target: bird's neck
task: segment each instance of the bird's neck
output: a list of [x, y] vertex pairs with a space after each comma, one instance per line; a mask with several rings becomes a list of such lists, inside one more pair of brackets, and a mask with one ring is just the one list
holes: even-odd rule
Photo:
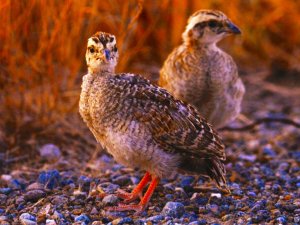
[[198, 54], [202, 55], [211, 54], [214, 52], [218, 52], [220, 51], [219, 47], [218, 47], [216, 42], [212, 43], [198, 43], [200, 42], [194, 43], [192, 43], [188, 42], [190, 43], [185, 43], [185, 49], [191, 53], [189, 54], [193, 54], [198, 55]]
[[88, 67], [88, 73], [91, 75], [97, 76], [98, 75], [113, 74], [114, 74], [115, 70], [115, 68], [110, 66], [103, 66], [99, 68], [96, 68]]

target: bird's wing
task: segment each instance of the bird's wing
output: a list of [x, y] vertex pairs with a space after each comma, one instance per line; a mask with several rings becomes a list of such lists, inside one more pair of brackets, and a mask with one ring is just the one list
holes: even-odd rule
[[126, 74], [121, 74], [113, 77], [114, 87], [118, 87], [119, 91], [127, 94], [125, 101], [135, 106], [130, 108], [133, 118], [141, 123], [145, 124], [150, 131], [153, 137], [165, 151], [202, 158], [206, 158], [217, 157], [221, 160], [225, 160], [224, 146], [218, 135], [211, 127], [199, 114], [197, 110], [190, 105], [184, 103], [176, 99], [164, 89], [151, 84], [148, 80], [136, 75]]

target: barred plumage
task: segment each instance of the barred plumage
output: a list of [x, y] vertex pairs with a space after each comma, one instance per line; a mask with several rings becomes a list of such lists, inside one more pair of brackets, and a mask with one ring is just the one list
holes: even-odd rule
[[[115, 42], [106, 45], [102, 44], [103, 40], [110, 40], [114, 36], [100, 31], [88, 40], [88, 49], [86, 55], [89, 72], [83, 79], [80, 101], [80, 114], [96, 138], [118, 162], [130, 167], [136, 167], [148, 172], [157, 185], [159, 178], [167, 177], [178, 171], [194, 173], [206, 175], [215, 180], [218, 185], [226, 185], [225, 176], [225, 169], [223, 163], [225, 159], [224, 145], [217, 134], [212, 128], [199, 114], [197, 110], [170, 95], [168, 91], [152, 84], [147, 80], [138, 75], [130, 74], [115, 74], [114, 69], [118, 55], [116, 49]], [[120, 207], [116, 210], [133, 209], [139, 211], [144, 209], [149, 199], [145, 199], [146, 203], [141, 202], [136, 208]]]
[[185, 32], [183, 34], [183, 44], [173, 50], [164, 63], [160, 73], [159, 85], [167, 90], [177, 98], [185, 101], [195, 106], [204, 117], [215, 127], [222, 127], [237, 117], [240, 111], [241, 103], [245, 90], [244, 86], [238, 75], [237, 67], [231, 56], [226, 53], [216, 46], [217, 42], [230, 34], [240, 33], [239, 29], [220, 11], [212, 10], [200, 10], [192, 15], [189, 19]]

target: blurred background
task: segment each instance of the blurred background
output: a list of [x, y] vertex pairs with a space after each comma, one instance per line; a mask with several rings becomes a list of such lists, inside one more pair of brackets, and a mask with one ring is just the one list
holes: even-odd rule
[[246, 83], [261, 82], [263, 86], [286, 95], [300, 95], [299, 89], [300, 83], [300, 0], [233, 0], [229, 1], [215, 0], [200, 1], [196, 0], [127, 1], [117, 0], [95, 1], [97, 0], [63, 1], [56, 0], [52, 1], [33, 0], [21, 1], [1, 0], [0, 5], [0, 117], [0, 150], [8, 158], [19, 155], [20, 152], [28, 152], [41, 144], [51, 142], [69, 147], [77, 140], [79, 147], [86, 150], [88, 146], [94, 146], [95, 142], [86, 129], [78, 115], [78, 103], [82, 75], [86, 73], [85, 52], [87, 38], [99, 30], [116, 34], [120, 53], [117, 72], [138, 72], [155, 82], [162, 63], [175, 46], [181, 43], [181, 36], [189, 16], [198, 9], [217, 9], [223, 11], [242, 31], [242, 36], [229, 37], [218, 44], [234, 58], [238, 65], [242, 78]]

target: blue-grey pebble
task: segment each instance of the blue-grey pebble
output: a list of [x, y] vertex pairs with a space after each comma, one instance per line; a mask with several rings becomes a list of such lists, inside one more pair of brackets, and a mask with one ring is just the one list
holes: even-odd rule
[[162, 211], [162, 214], [166, 216], [169, 216], [175, 218], [179, 218], [183, 215], [185, 211], [184, 206], [182, 203], [178, 202], [167, 202]]

